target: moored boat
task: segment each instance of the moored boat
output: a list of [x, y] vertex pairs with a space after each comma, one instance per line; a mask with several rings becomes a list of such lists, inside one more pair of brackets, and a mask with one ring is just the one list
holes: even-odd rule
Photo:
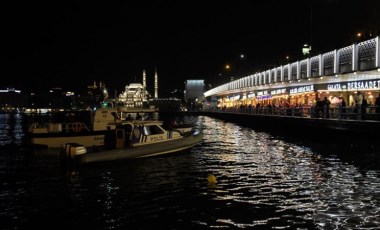
[[62, 148], [61, 153], [65, 159], [74, 160], [77, 162], [86, 164], [87, 163], [112, 161], [131, 158], [142, 158], [177, 152], [188, 149], [200, 143], [204, 134], [197, 130], [191, 132], [185, 135], [185, 134], [175, 129], [169, 130], [162, 127], [162, 121], [123, 121], [116, 125], [115, 130], [109, 130], [105, 138], [105, 144], [104, 149], [95, 151], [91, 148], [83, 152], [83, 146], [73, 143], [68, 143]]
[[43, 124], [33, 123], [29, 128], [29, 132], [28, 134], [31, 144], [35, 146], [40, 146], [50, 148], [60, 148], [64, 144], [70, 142], [76, 142], [81, 144], [85, 146], [104, 146], [104, 140], [105, 130], [99, 130], [97, 131], [91, 130], [82, 122], [70, 122], [68, 123], [51, 123]]
[[90, 127], [84, 122], [80, 121], [62, 122], [63, 121], [34, 122], [29, 126], [28, 135], [30, 141], [32, 145], [50, 148], [59, 148], [66, 143], [77, 143], [87, 147], [94, 146], [103, 146], [104, 144], [105, 134], [108, 129], [115, 129], [115, 124], [118, 122], [129, 119], [147, 119], [148, 116], [156, 113], [156, 109], [152, 108], [128, 108], [118, 107], [116, 108], [100, 108], [95, 111]]

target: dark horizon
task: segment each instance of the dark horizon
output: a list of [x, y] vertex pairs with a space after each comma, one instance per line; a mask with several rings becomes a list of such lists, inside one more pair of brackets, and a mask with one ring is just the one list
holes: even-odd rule
[[[167, 93], [175, 89], [183, 89], [185, 81], [189, 79], [203, 79], [208, 83], [226, 83], [230, 75], [241, 76], [285, 63], [285, 57], [290, 56], [292, 61], [302, 59], [301, 49], [304, 43], [311, 44], [313, 53], [322, 53], [351, 44], [355, 41], [357, 32], [376, 34], [380, 31], [380, 2], [375, 0], [359, 0], [343, 1], [339, 0], [305, 1], [297, 0], [284, 2], [271, 1], [236, 2], [232, 4], [190, 3], [180, 3], [168, 1], [160, 1], [152, 3], [125, 3], [121, 4], [101, 3], [75, 3], [66, 5], [55, 3], [27, 3], [23, 4], [9, 3], [4, 4], [1, 18], [3, 23], [4, 48], [1, 54], [2, 74], [1, 88], [12, 87], [24, 89], [62, 87], [68, 90], [82, 89], [94, 81], [103, 81], [110, 91], [121, 91], [126, 85], [136, 81], [141, 82], [143, 69], [147, 70], [147, 80], [148, 90], [153, 94], [154, 69], [157, 68], [159, 83], [159, 95], [164, 98]], [[223, 68], [226, 64], [233, 66], [229, 73]], [[240, 60], [240, 54], [244, 54], [245, 58]]]

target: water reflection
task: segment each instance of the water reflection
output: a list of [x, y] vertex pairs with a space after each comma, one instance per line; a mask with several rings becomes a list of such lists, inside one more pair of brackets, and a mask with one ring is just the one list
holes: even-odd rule
[[[362, 174], [359, 169], [354, 166], [342, 161], [335, 155], [324, 156], [314, 152], [311, 148], [297, 144], [288, 143], [280, 139], [275, 139], [267, 133], [257, 133], [248, 128], [243, 128], [230, 123], [226, 123], [210, 118], [205, 117], [205, 142], [207, 153], [203, 155], [208, 163], [213, 160], [208, 168], [212, 173], [218, 176], [218, 184], [215, 190], [215, 199], [241, 203], [247, 203], [260, 209], [264, 207], [280, 215], [282, 222], [291, 223], [299, 225], [309, 225], [311, 220], [317, 228], [333, 228], [339, 226], [348, 228], [362, 226], [371, 227], [378, 226], [380, 220], [376, 216], [379, 211], [379, 198], [376, 191], [379, 187], [378, 171], [368, 171], [371, 177], [366, 174]], [[278, 217], [274, 219], [270, 215], [247, 226], [264, 225], [274, 226], [273, 223], [278, 222]], [[228, 221], [222, 220], [223, 224], [247, 227], [246, 223], [237, 222], [230, 219]], [[285, 224], [277, 227], [290, 227]], [[213, 137], [208, 139], [208, 135]]]
[[[38, 227], [43, 220], [46, 227], [120, 229], [126, 228], [139, 229], [149, 229], [158, 227], [173, 229], [245, 228], [256, 229], [374, 229], [380, 226], [379, 213], [380, 209], [379, 198], [380, 181], [378, 168], [369, 166], [362, 158], [363, 154], [370, 163], [378, 154], [376, 148], [355, 149], [353, 155], [344, 147], [328, 146], [316, 148], [317, 144], [303, 140], [289, 141], [289, 139], [208, 117], [192, 117], [205, 135], [202, 143], [188, 151], [177, 154], [75, 168], [59, 167], [57, 153], [47, 150], [38, 152], [31, 150], [3, 151], [1, 155], [0, 176], [1, 181], [0, 204], [3, 211], [0, 220], [8, 228]], [[207, 179], [209, 174], [215, 175], [217, 182], [210, 184]], [[348, 153], [351, 157], [343, 157]]]
[[23, 142], [24, 133], [23, 129], [23, 125], [24, 119], [21, 113], [0, 113], [0, 146], [13, 145], [21, 145]]

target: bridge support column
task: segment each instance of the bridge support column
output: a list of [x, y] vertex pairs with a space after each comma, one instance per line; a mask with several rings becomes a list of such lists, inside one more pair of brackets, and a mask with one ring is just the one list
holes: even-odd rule
[[357, 71], [358, 69], [358, 48], [357, 44], [353, 44], [352, 47], [352, 71]]
[[334, 74], [338, 74], [339, 72], [339, 50], [336, 50], [335, 48], [334, 53]]
[[380, 42], [379, 36], [378, 36], [375, 38], [376, 42], [376, 52], [375, 50], [376, 54], [375, 53], [376, 60], [375, 58], [376, 62], [376, 68], [380, 68], [380, 46], [379, 42]]

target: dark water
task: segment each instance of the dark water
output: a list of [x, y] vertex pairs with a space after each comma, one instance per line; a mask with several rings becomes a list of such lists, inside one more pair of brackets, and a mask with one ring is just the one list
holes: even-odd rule
[[[21, 116], [0, 114], [1, 135], [0, 140], [3, 146], [0, 150], [0, 229], [185, 229], [233, 229], [237, 228], [254, 229], [380, 229], [380, 208], [379, 147], [368, 144], [364, 147], [349, 144], [339, 145], [332, 140], [328, 143], [317, 143], [293, 138], [277, 136], [208, 117], [192, 117], [205, 134], [203, 143], [186, 152], [158, 157], [117, 162], [73, 169], [68, 169], [60, 166], [57, 152], [52, 150], [38, 150], [22, 147], [23, 133]], [[207, 178], [210, 173], [217, 177], [217, 184], [209, 184]]]

